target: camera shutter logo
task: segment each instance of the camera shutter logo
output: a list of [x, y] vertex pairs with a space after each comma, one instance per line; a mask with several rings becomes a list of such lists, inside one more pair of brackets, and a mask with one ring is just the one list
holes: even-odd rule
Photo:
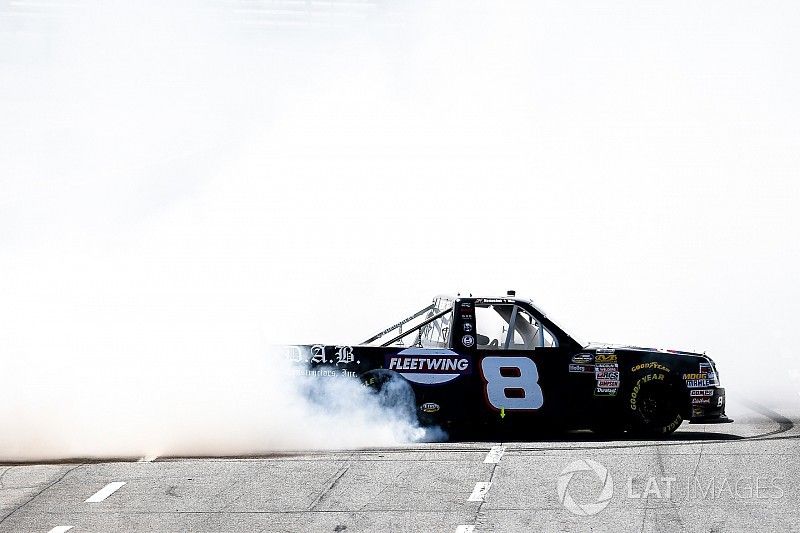
[[[581, 516], [595, 515], [607, 507], [613, 495], [613, 480], [607, 469], [601, 464], [589, 459], [580, 459], [572, 462], [563, 469], [557, 480], [557, 489], [559, 500], [564, 507], [574, 514]], [[595, 502], [579, 503], [574, 500], [568, 490], [569, 484], [575, 473], [584, 471], [593, 471], [603, 484], [602, 489]]]

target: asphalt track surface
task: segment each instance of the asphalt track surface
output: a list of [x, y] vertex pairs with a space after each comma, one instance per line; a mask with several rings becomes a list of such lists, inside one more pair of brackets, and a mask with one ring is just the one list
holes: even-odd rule
[[735, 408], [736, 423], [721, 425], [683, 425], [668, 441], [600, 440], [590, 433], [571, 434], [556, 440], [533, 442], [480, 442], [424, 444], [398, 448], [280, 454], [266, 457], [211, 459], [158, 458], [139, 461], [75, 462], [0, 466], [0, 531], [70, 532], [91, 531], [434, 531], [438, 532], [501, 531], [800, 531], [798, 446], [800, 409], [749, 403]]

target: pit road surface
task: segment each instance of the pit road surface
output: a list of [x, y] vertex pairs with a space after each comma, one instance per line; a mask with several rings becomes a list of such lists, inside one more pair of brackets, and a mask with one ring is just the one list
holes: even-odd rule
[[256, 458], [194, 459], [149, 458], [141, 461], [75, 462], [55, 464], [0, 465], [0, 531], [28, 532], [135, 531], [434, 531], [438, 532], [529, 531], [800, 531], [798, 443], [800, 408], [749, 404], [730, 406], [736, 423], [721, 425], [683, 425], [670, 439], [661, 441], [601, 440], [586, 432], [547, 442], [486, 442], [425, 444], [389, 449], [295, 453]]

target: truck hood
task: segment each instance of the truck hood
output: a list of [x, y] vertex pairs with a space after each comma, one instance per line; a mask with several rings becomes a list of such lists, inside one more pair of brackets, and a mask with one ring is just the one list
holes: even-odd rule
[[704, 353], [689, 351], [670, 349], [655, 348], [616, 344], [598, 343], [591, 343], [584, 347], [584, 350], [597, 351], [598, 349], [627, 351], [650, 352], [655, 352], [668, 354], [685, 355], [707, 357]]

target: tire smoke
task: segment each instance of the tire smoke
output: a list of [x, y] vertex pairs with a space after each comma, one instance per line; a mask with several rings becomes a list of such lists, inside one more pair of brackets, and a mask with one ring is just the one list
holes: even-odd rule
[[366, 17], [305, 13], [302, 27], [270, 26], [271, 20], [220, 8], [220, 2], [89, 1], [75, 1], [40, 26], [10, 26], [21, 17], [0, 17], [0, 458], [9, 460], [158, 455], [235, 455], [295, 449], [389, 445], [430, 438], [402, 416], [389, 416], [370, 392], [354, 382], [326, 381], [313, 396], [266, 352], [269, 345], [356, 342], [441, 293], [497, 294], [511, 288], [541, 304], [576, 338], [709, 352], [718, 368], [730, 405], [742, 399], [799, 403], [800, 373], [792, 339], [800, 309], [799, 183], [797, 77], [786, 65], [800, 64], [797, 9], [788, 1], [763, 10], [722, 2], [665, 10], [635, 1], [603, 10], [574, 3], [487, 2], [427, 3], [367, 3], [378, 7]]
[[[151, 455], [236, 455], [288, 450], [396, 445], [439, 436], [424, 431], [411, 417], [393, 412], [357, 381], [332, 378], [312, 382], [293, 373], [280, 358], [270, 357], [268, 345], [313, 341], [324, 313], [332, 311], [330, 303], [311, 299], [298, 310], [295, 278], [300, 267], [326, 277], [324, 262], [300, 264], [292, 257], [308, 230], [296, 170], [280, 163], [283, 147], [264, 143], [264, 130], [292, 133], [280, 125], [284, 109], [306, 98], [306, 75], [331, 78], [320, 55], [326, 39], [299, 40], [294, 36], [249, 40], [242, 28], [193, 2], [88, 2], [60, 14], [59, 23], [41, 31], [51, 45], [42, 50], [12, 33], [1, 34], [21, 50], [19, 56], [0, 58], [3, 79], [15, 79], [2, 95], [3, 170], [0, 221], [0, 353], [3, 359], [0, 407], [0, 460], [19, 461], [88, 457], [139, 457]], [[240, 157], [243, 144], [276, 158], [271, 164]], [[348, 48], [344, 31], [330, 38]]]

